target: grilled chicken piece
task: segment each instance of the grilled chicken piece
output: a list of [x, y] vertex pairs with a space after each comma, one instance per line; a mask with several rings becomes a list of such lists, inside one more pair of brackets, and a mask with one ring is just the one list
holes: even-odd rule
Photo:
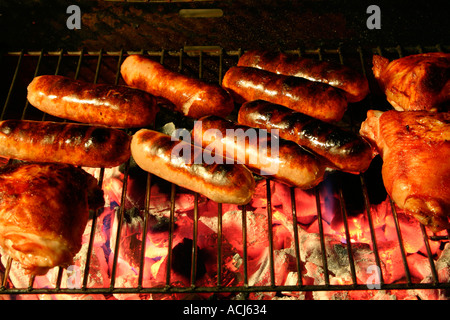
[[386, 190], [393, 200], [399, 207], [435, 232], [449, 228], [450, 198], [450, 112], [440, 113], [435, 113], [424, 111], [409, 111], [401, 112], [393, 110], [384, 112], [370, 110], [367, 115], [367, 119], [362, 123], [360, 134], [368, 139], [375, 145], [383, 160], [382, 173], [383, 180]]
[[373, 56], [373, 73], [381, 88], [385, 93], [387, 99], [397, 111], [403, 111], [417, 110], [440, 111], [448, 111], [450, 108], [450, 54], [438, 52], [434, 52], [407, 56], [390, 62], [388, 59], [377, 55]]
[[20, 163], [22, 164], [8, 165], [0, 169], [0, 245], [4, 253], [20, 262], [27, 273], [36, 275], [44, 274], [51, 268], [57, 266], [67, 266], [71, 264], [73, 257], [81, 248], [81, 239], [89, 217], [89, 209], [96, 209], [104, 205], [103, 192], [97, 185], [97, 180], [85, 171], [71, 165], [61, 164]]

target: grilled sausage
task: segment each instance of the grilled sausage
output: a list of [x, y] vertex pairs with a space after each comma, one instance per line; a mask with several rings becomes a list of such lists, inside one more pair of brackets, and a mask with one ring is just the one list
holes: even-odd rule
[[148, 126], [153, 124], [158, 108], [155, 97], [143, 91], [123, 86], [103, 84], [94, 84], [61, 76], [49, 75], [45, 75], [34, 78], [28, 87], [28, 99], [30, 104], [42, 111], [57, 117], [85, 123], [110, 126], [112, 127], [125, 128]]
[[325, 172], [325, 167], [315, 156], [292, 141], [281, 139], [277, 135], [271, 135], [265, 130], [258, 130], [247, 126], [239, 125], [216, 116], [208, 116], [196, 121], [192, 132], [194, 143], [202, 147], [226, 158], [227, 163], [239, 163], [244, 164], [251, 170], [260, 175], [267, 175], [290, 186], [306, 189], [313, 187], [323, 180], [323, 176]]
[[365, 172], [369, 166], [374, 155], [373, 154], [370, 144], [359, 135], [341, 128], [335, 125], [321, 121], [301, 113], [290, 110], [282, 106], [263, 101], [254, 101], [243, 104], [238, 113], [238, 122], [244, 125], [266, 129], [279, 129], [280, 137], [293, 141], [305, 147], [328, 160], [332, 167], [348, 172]]
[[347, 101], [341, 92], [334, 88], [326, 84], [310, 81], [302, 78], [290, 76], [280, 75], [268, 71], [247, 67], [232, 67], [225, 74], [222, 84], [231, 94], [237, 103], [241, 103], [260, 99], [285, 106], [289, 108], [309, 115], [327, 122], [338, 121], [343, 117], [347, 107]]
[[131, 151], [136, 164], [144, 170], [175, 184], [199, 193], [214, 201], [221, 203], [245, 204], [250, 201], [254, 191], [255, 186], [255, 182], [252, 174], [244, 165], [220, 164], [215, 163], [207, 164], [198, 157], [203, 155], [203, 149], [184, 141], [173, 140], [171, 136], [147, 129], [141, 129], [133, 135], [131, 145]]
[[186, 116], [198, 119], [203, 116], [210, 115], [226, 116], [232, 112], [234, 108], [234, 104], [230, 95], [222, 88], [218, 85], [206, 83], [198, 79], [192, 78], [173, 71], [169, 70], [159, 63], [140, 55], [131, 55], [125, 59], [121, 67], [121, 74], [125, 82], [130, 86], [135, 87], [148, 92], [155, 96], [162, 97], [173, 103], [175, 110], [182, 113]]
[[322, 82], [343, 90], [348, 102], [357, 102], [366, 97], [369, 92], [369, 86], [366, 77], [347, 66], [335, 63], [308, 58], [285, 54], [280, 52], [274, 52], [255, 50], [251, 50], [243, 54], [238, 61], [238, 66], [253, 67], [273, 72], [279, 74], [304, 78], [313, 81]]
[[122, 130], [100, 126], [94, 126], [82, 124], [52, 122], [48, 121], [10, 120], [0, 121], [0, 155], [6, 158], [11, 158], [29, 161], [66, 163], [78, 166], [95, 167], [112, 167], [117, 166], [128, 160], [131, 154], [130, 149], [131, 137]]

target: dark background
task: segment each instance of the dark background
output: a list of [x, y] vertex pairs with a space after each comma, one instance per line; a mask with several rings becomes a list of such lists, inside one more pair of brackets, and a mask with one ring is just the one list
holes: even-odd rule
[[[0, 1], [0, 12], [1, 43], [3, 50], [54, 50], [58, 49], [77, 50], [84, 48], [91, 50], [119, 50], [123, 48], [127, 50], [178, 49], [184, 46], [220, 46], [226, 49], [271, 48], [295, 49], [300, 47], [331, 46], [346, 44], [362, 46], [425, 45], [449, 44], [450, 26], [446, 1], [338, 1], [334, 0], [282, 1], [264, 0], [260, 1], [240, 0], [173, 2], [169, 3], [159, 2], [91, 1], [45, 1], [24, 1]], [[178, 15], [179, 9], [218, 8], [223, 10], [223, 16], [218, 18], [183, 18]], [[71, 3], [81, 7], [82, 21], [80, 30], [69, 30], [66, 26], [67, 15], [66, 10]], [[381, 30], [371, 30], [366, 27], [366, 21], [370, 15], [365, 12], [370, 4], [377, 4], [381, 10]]]

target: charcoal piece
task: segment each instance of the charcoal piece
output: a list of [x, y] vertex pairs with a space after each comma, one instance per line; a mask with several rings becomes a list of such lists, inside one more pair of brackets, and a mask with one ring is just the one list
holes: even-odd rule
[[[177, 273], [189, 279], [191, 274], [192, 256], [192, 252], [193, 240], [184, 237], [183, 241], [175, 246], [172, 251], [172, 270]], [[196, 275], [196, 279], [200, 279], [206, 272], [205, 260], [203, 256], [202, 250], [197, 247], [197, 256]]]
[[[150, 215], [149, 220], [149, 228], [150, 232], [155, 233], [164, 232], [168, 232], [170, 229], [170, 219], [166, 217], [162, 217], [158, 216]], [[175, 223], [174, 226], [174, 232], [177, 228], [177, 226]]]

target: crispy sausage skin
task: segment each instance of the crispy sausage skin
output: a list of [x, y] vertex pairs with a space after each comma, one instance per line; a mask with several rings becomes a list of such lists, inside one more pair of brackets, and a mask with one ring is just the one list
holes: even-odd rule
[[366, 77], [345, 65], [303, 57], [285, 54], [286, 53], [255, 50], [251, 50], [244, 53], [240, 58], [237, 65], [241, 66], [258, 68], [279, 74], [304, 78], [313, 81], [322, 82], [343, 90], [348, 102], [358, 102], [365, 98], [369, 92], [369, 86]]
[[241, 205], [246, 204], [250, 201], [255, 189], [255, 182], [252, 173], [244, 165], [220, 164], [215, 163], [207, 164], [200, 159], [198, 159], [198, 155], [202, 155], [203, 149], [181, 140], [173, 140], [171, 136], [147, 129], [141, 129], [132, 136], [131, 149], [132, 155], [138, 166], [144, 170], [182, 187], [186, 188], [204, 195], [208, 198], [219, 203], [229, 203]]
[[45, 112], [54, 116], [79, 122], [99, 125], [103, 125], [120, 128], [127, 128], [148, 126], [153, 124], [158, 108], [155, 97], [146, 92], [125, 86], [102, 84], [94, 84], [61, 76], [53, 75], [42, 75], [34, 78], [28, 87], [28, 93], [27, 97], [31, 105]]
[[126, 58], [121, 67], [121, 74], [124, 80], [128, 85], [148, 92], [155, 96], [162, 97], [173, 103], [176, 111], [180, 112], [186, 116], [198, 119], [203, 116], [210, 115], [226, 116], [232, 112], [234, 108], [234, 104], [230, 95], [222, 88], [218, 85], [206, 83], [198, 79], [192, 78], [176, 72], [171, 71], [159, 63], [143, 56], [139, 55], [131, 55]]
[[226, 73], [222, 82], [222, 86], [230, 92], [236, 102], [241, 103], [248, 101], [259, 100], [263, 100], [282, 105], [296, 111], [304, 113], [316, 118], [329, 122], [338, 121], [342, 119], [347, 107], [347, 102], [342, 92], [326, 84], [311, 81], [297, 77], [281, 75], [255, 68], [247, 67], [232, 67]]
[[290, 110], [282, 106], [263, 101], [253, 101], [243, 104], [239, 111], [238, 118], [238, 123], [249, 126], [267, 129], [279, 129], [280, 137], [293, 141], [319, 155], [323, 157], [329, 162], [331, 166], [342, 171], [353, 173], [362, 172], [366, 171], [369, 166], [374, 155], [370, 144], [359, 135], [350, 131], [344, 130], [335, 125], [321, 121], [301, 113]]
[[236, 124], [228, 120], [215, 116], [208, 116], [196, 121], [192, 134], [195, 143], [210, 151], [225, 157], [229, 163], [237, 163], [244, 164], [251, 170], [257, 174], [269, 177], [293, 187], [305, 189], [312, 188], [322, 181], [325, 171], [325, 166], [311, 153], [307, 151], [294, 142], [278, 138], [278, 135], [271, 136], [267, 131]]
[[47, 162], [66, 163], [78, 166], [93, 167], [113, 167], [121, 164], [128, 160], [131, 154], [130, 149], [131, 137], [122, 130], [101, 126], [95, 126], [71, 123], [62, 123], [46, 121], [14, 120], [5, 120], [0, 122], [0, 153], [1, 157], [38, 162]]

